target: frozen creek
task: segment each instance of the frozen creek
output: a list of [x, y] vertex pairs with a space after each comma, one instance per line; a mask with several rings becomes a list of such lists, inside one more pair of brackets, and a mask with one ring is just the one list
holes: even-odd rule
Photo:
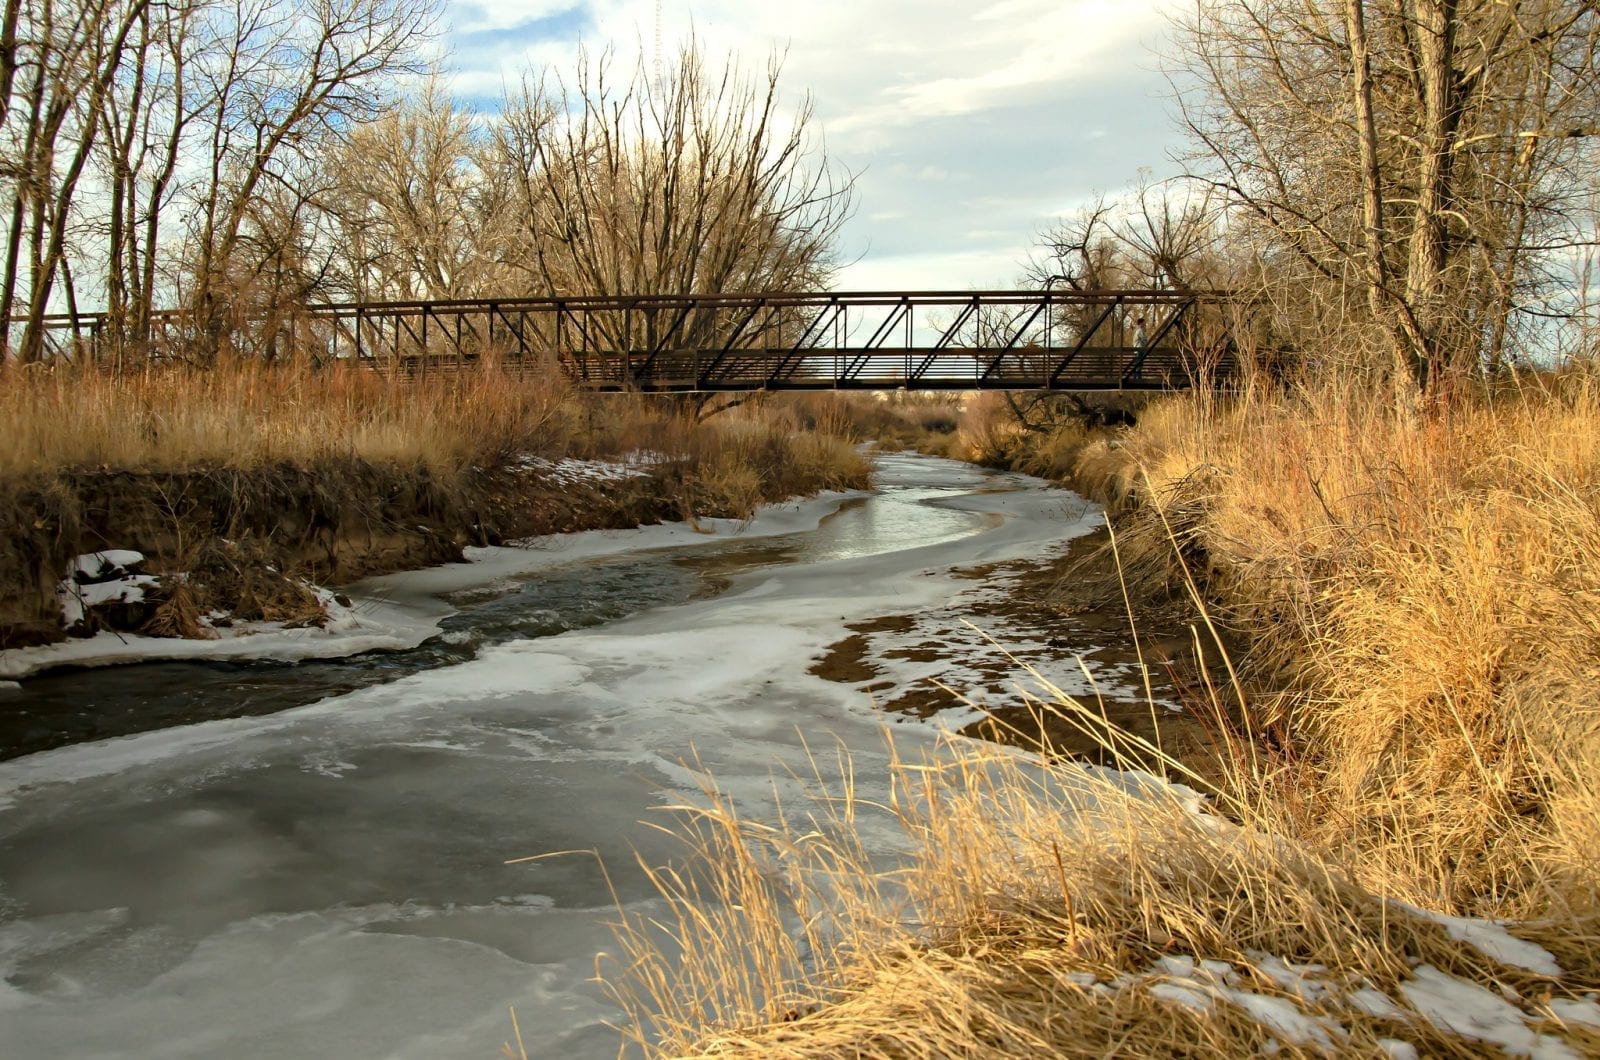
[[[643, 824], [658, 806], [693, 796], [702, 767], [753, 816], [776, 813], [776, 795], [796, 794], [786, 771], [808, 772], [806, 748], [849, 747], [863, 797], [884, 790], [883, 720], [863, 693], [806, 672], [853, 620], [948, 607], [962, 566], [1039, 556], [1099, 523], [1098, 510], [1042, 482], [923, 457], [880, 457], [877, 493], [838, 506], [816, 529], [755, 539], [618, 538], [600, 555], [552, 563], [546, 581], [593, 610], [618, 583], [656, 586], [583, 622], [519, 621], [517, 611], [547, 613], [538, 586], [494, 574], [497, 559], [383, 580], [391, 601], [426, 612], [436, 593], [486, 586], [482, 637], [460, 622], [441, 639], [458, 649], [426, 657], [409, 675], [345, 692], [276, 713], [200, 721], [0, 762], [0, 1057], [490, 1057], [510, 1035], [508, 1005], [516, 1008], [530, 1056], [615, 1056], [614, 1008], [590, 980], [615, 911], [592, 858], [570, 857], [506, 866], [506, 859], [556, 850], [597, 849], [625, 906], [646, 910], [654, 900], [631, 852], [659, 864], [678, 849]], [[898, 725], [900, 747], [932, 740], [935, 725]], [[187, 688], [189, 696], [231, 694], [220, 680]]]

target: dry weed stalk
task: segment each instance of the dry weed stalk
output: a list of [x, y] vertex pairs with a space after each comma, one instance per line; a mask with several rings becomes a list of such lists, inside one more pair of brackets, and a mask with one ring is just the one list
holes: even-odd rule
[[[892, 754], [889, 804], [872, 804], [858, 793], [848, 757], [813, 772], [811, 804], [775, 823], [749, 821], [711, 781], [701, 805], [676, 807], [688, 857], [672, 868], [645, 866], [669, 905], [665, 918], [624, 917], [617, 931], [624, 957], [608, 981], [629, 1012], [634, 1043], [659, 1056], [1237, 1056], [1274, 1048], [1291, 1056], [1384, 1055], [1383, 1039], [1404, 1039], [1432, 1056], [1477, 1056], [1475, 1045], [1407, 1012], [1401, 987], [1421, 964], [1473, 982], [1498, 983], [1516, 992], [1532, 1025], [1584, 1048], [1600, 1042], [1581, 1028], [1561, 1026], [1539, 1002], [1593, 983], [1586, 973], [1569, 983], [1495, 960], [1451, 936], [1442, 925], [1370, 892], [1335, 864], [1266, 829], [1273, 821], [1225, 791], [1216, 802], [1237, 820], [1202, 810], [1197, 794], [1131, 769], [1132, 758], [1117, 756], [1123, 771], [1083, 767], [952, 736], [916, 760]], [[1291, 1007], [1321, 1030], [1299, 1039], [1218, 995], [1202, 1009], [1175, 1002], [1162, 988], [1193, 986], [1180, 970], [1190, 960], [1227, 962], [1240, 991]], [[1071, 715], [1089, 731], [1104, 731], [1097, 712], [1047, 687], [1039, 711]], [[863, 834], [881, 835], [884, 817], [903, 834], [906, 850], [898, 857], [868, 850]], [[1366, 989], [1398, 1001], [1393, 1011], [1374, 1016]], [[1281, 960], [1304, 972], [1306, 981], [1284, 982]], [[1128, 747], [1146, 762], [1154, 747]]]
[[[1427, 965], [1512, 998], [1527, 1029], [1585, 1055], [1600, 1051], [1596, 1029], [1559, 1019], [1560, 1001], [1600, 987], [1600, 792], [1592, 776], [1600, 739], [1593, 700], [1600, 626], [1600, 390], [1581, 377], [1417, 416], [1340, 385], [1281, 398], [1255, 391], [1232, 403], [1180, 398], [1148, 410], [1118, 450], [1091, 441], [1077, 459], [1140, 501], [1116, 538], [1130, 596], [1166, 585], [1250, 634], [1252, 647], [1232, 688], [1214, 689], [1209, 711], [1220, 769], [1203, 771], [1211, 785], [1059, 693], [1038, 703], [1098, 737], [1125, 768], [1160, 763], [1213, 797], [1206, 814], [1183, 791], [952, 738], [926, 760], [893, 759], [891, 805], [867, 807], [852, 788], [822, 785], [812, 811], [779, 825], [747, 822], [716, 792], [689, 814], [690, 867], [656, 873], [675, 919], [659, 925], [625, 922], [619, 988], [638, 1042], [654, 1055], [870, 1056], [1033, 1055], [1238, 1056], [1273, 1047], [1291, 1055], [1384, 1055], [1397, 1039], [1433, 1056], [1480, 1056], [1486, 1046], [1417, 1017], [1401, 987]], [[1162, 958], [1225, 961], [1251, 993], [1291, 1003], [1326, 1034], [1287, 1038], [1228, 1002], [1188, 1008], [1160, 988], [1186, 984]], [[1532, 971], [1489, 957], [1430, 914], [1496, 915], [1555, 956], [1563, 974]], [[906, 836], [910, 853], [890, 864], [866, 853], [859, 815], [886, 815]], [[1274, 978], [1275, 959], [1290, 961], [1318, 985], [1309, 991]], [[1379, 1016], [1355, 1000], [1379, 992], [1398, 1006]], [[1242, 685], [1267, 689], [1245, 704]]]

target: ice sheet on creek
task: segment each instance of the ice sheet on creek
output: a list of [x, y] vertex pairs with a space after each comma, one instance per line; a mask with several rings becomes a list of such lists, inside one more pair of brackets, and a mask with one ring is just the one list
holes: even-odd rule
[[[341, 659], [369, 652], [410, 650], [441, 631], [441, 621], [453, 611], [440, 596], [568, 564], [641, 550], [703, 545], [712, 540], [734, 538], [748, 540], [812, 531], [859, 491], [833, 491], [815, 497], [765, 505], [753, 520], [707, 519], [694, 524], [672, 523], [629, 530], [593, 531], [529, 539], [515, 547], [467, 548], [467, 562], [369, 579], [347, 588], [352, 606], [333, 605], [331, 594], [320, 591], [330, 620], [322, 627], [286, 628], [280, 623], [242, 623], [215, 631], [217, 639], [189, 640], [102, 631], [91, 637], [20, 649], [0, 649], [0, 678], [21, 678], [63, 667], [99, 667], [155, 660], [267, 660], [290, 661]], [[152, 583], [153, 579], [139, 575], [99, 594], [129, 593]], [[68, 627], [81, 616], [81, 589], [66, 617]], [[132, 552], [115, 551], [91, 555], [139, 556]]]
[[[180, 655], [195, 643], [207, 651], [220, 643], [130, 638], [125, 648], [135, 665], [93, 670], [68, 670], [32, 677], [0, 713], [0, 760], [73, 744], [205, 721], [269, 714], [472, 658], [484, 645], [555, 634], [614, 621], [653, 607], [680, 603], [719, 592], [732, 572], [799, 560], [841, 538], [872, 551], [872, 536], [847, 531], [863, 523], [856, 509], [866, 494], [838, 494], [769, 506], [748, 524], [702, 524], [703, 534], [683, 525], [536, 539], [526, 547], [473, 550], [476, 561], [371, 582], [356, 590], [355, 613], [366, 617], [386, 611], [404, 616], [415, 632], [397, 642], [351, 656], [339, 655], [366, 642], [338, 632], [346, 623], [282, 634], [257, 632], [241, 640], [248, 659], [139, 660], [147, 645], [169, 646]], [[286, 646], [341, 656], [336, 659], [298, 659]], [[447, 594], [444, 600], [418, 587], [432, 586]], [[972, 516], [955, 529], [970, 533]], [[924, 536], [938, 527], [922, 525], [917, 531]]]
[[[623, 904], [646, 909], [655, 900], [629, 849], [658, 864], [677, 853], [674, 844], [639, 823], [661, 804], [693, 796], [706, 769], [749, 815], [772, 817], [777, 793], [793, 806], [812, 748], [850, 747], [863, 797], [883, 796], [885, 757], [880, 723], [863, 695], [805, 672], [850, 620], [945, 601], [958, 587], [950, 567], [1025, 557], [1098, 520], [1077, 498], [1039, 483], [940, 461], [888, 456], [881, 464], [884, 493], [865, 502], [828, 555], [739, 575], [724, 595], [565, 635], [487, 647], [478, 659], [272, 716], [209, 723], [35, 755], [0, 765], [0, 1056], [488, 1056], [509, 1033], [506, 1006], [515, 1005], [532, 1055], [614, 1055], [615, 1039], [602, 1022], [617, 1015], [589, 981], [596, 952], [610, 946], [608, 896], [591, 858], [572, 857], [508, 866], [507, 857], [589, 847], [603, 854]], [[875, 528], [919, 546], [864, 556], [846, 538]], [[900, 747], [932, 743], [932, 729], [899, 727]], [[891, 850], [898, 836], [885, 821], [869, 841]], [[917, 533], [921, 512], [935, 513], [933, 532]], [[962, 497], [976, 486], [1014, 491]]]

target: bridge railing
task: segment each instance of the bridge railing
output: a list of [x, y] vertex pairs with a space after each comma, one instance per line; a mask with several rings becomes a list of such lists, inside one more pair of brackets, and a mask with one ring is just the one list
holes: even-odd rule
[[[849, 292], [542, 297], [318, 304], [250, 323], [253, 346], [307, 352], [313, 361], [352, 361], [425, 379], [492, 356], [534, 372], [557, 366], [580, 385], [600, 390], [909, 389], [1074, 389], [1186, 387], [1204, 374], [1226, 374], [1230, 352], [1223, 310], [1233, 299], [1228, 291], [1112, 290]], [[64, 346], [97, 356], [117, 331], [102, 313], [49, 317], [48, 324]], [[179, 310], [151, 317], [149, 349], [174, 351], [197, 339], [190, 318]]]

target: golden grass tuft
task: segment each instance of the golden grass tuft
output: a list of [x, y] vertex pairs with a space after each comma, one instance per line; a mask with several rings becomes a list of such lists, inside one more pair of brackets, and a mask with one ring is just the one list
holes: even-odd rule
[[[702, 805], [678, 807], [689, 854], [680, 867], [651, 870], [671, 912], [651, 920], [625, 918], [618, 931], [624, 958], [608, 983], [629, 1011], [634, 1042], [657, 1056], [945, 1057], [950, 1056], [1236, 1056], [1276, 1050], [1290, 1056], [1385, 1055], [1384, 1041], [1404, 1041], [1432, 1056], [1480, 1056], [1482, 1045], [1417, 1017], [1404, 989], [1424, 965], [1467, 981], [1504, 987], [1528, 1029], [1586, 1051], [1600, 1045], [1600, 1035], [1555, 1019], [1548, 1003], [1595, 986], [1593, 962], [1569, 977], [1508, 964], [1453, 936], [1443, 924], [1372, 893], [1341, 868], [1270, 832], [1245, 806], [1221, 797], [1240, 822], [1200, 811], [1196, 795], [1137, 774], [1077, 767], [951, 736], [925, 758], [892, 760], [890, 801], [874, 805], [855, 790], [847, 757], [827, 772], [846, 778], [831, 785], [814, 778], [811, 804], [784, 823], [750, 822], [712, 785]], [[861, 835], [882, 836], [885, 817], [905, 838], [905, 855], [869, 857]], [[1535, 927], [1523, 931], [1539, 943], [1559, 941], [1570, 959], [1577, 940]], [[1044, 709], [1089, 713], [1063, 696]], [[1249, 1013], [1249, 1005], [1273, 1008], [1279, 1022]], [[1202, 961], [1222, 962], [1210, 975], [1188, 972]], [[1374, 991], [1390, 1000], [1391, 1011], [1373, 1008]]]
[[[1173, 397], [1142, 411], [1138, 427], [1115, 438], [1064, 438], [1034, 454], [1041, 466], [1068, 461], [1079, 488], [1123, 506], [1116, 541], [1131, 594], [1187, 593], [1199, 607], [1201, 641], [1212, 615], [1246, 635], [1239, 683], [1203, 706], [1216, 732], [1210, 813], [1196, 814], [1182, 793], [1152, 787], [1135, 796], [1117, 776], [954, 739], [925, 761], [894, 761], [890, 804], [870, 806], [845, 782], [786, 824], [746, 822], [716, 790], [686, 816], [687, 862], [655, 874], [672, 913], [658, 924], [624, 923], [617, 988], [647, 1053], [665, 1056], [1086, 1056], [1387, 1055], [1402, 1042], [1429, 1056], [1482, 1056], [1493, 1044], [1422, 1019], [1407, 988], [1431, 968], [1481, 986], [1478, 1012], [1509, 1004], [1527, 1038], [1504, 1047], [1600, 1055], [1597, 1029], [1558, 1018], [1600, 983], [1600, 566], [1600, 386], [1577, 375], [1416, 412], [1346, 383], [1295, 392]], [[1513, 966], [1463, 940], [1447, 915], [1493, 917], [1555, 957], [1561, 972]], [[865, 853], [863, 816], [887, 816], [904, 834], [909, 853], [889, 864]], [[1321, 1022], [1319, 1033], [1286, 1033], [1246, 1014], [1239, 990]], [[1227, 963], [1232, 993], [1173, 970], [1189, 958]], [[972, 429], [1016, 464], [1015, 438], [994, 415]], [[1103, 733], [1093, 714], [1061, 697], [1048, 705]], [[1380, 1015], [1354, 1002], [1358, 990], [1376, 991], [1396, 1007]], [[1103, 732], [1127, 766], [1152, 757]], [[1305, 973], [1298, 985], [1282, 981], [1280, 958]]]
[[1226, 621], [1246, 633], [1252, 650], [1245, 664], [1265, 694], [1255, 697], [1257, 723], [1278, 729], [1286, 763], [1272, 781], [1286, 816], [1280, 828], [1353, 864], [1372, 886], [1447, 909], [1517, 917], [1555, 917], [1600, 908], [1600, 877], [1593, 864], [1600, 796], [1592, 765], [1600, 755], [1600, 473], [1600, 394], [1592, 380], [1576, 378], [1558, 390], [1527, 387], [1420, 415], [1398, 410], [1360, 389], [1328, 387], [1273, 401], [1259, 396], [1223, 405], [1202, 397], [1169, 401], [1128, 437], [1119, 473], [1153, 503], [1124, 529], [1123, 542], [1146, 555], [1171, 554], [1173, 539], [1198, 563]]

